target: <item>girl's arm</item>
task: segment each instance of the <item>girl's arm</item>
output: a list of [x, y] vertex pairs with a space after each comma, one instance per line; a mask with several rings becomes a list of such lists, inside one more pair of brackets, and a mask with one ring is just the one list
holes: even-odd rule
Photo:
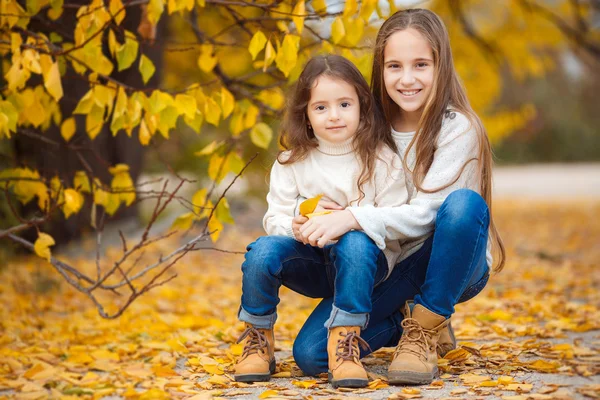
[[[377, 161], [374, 180], [376, 192], [374, 203], [379, 206], [385, 206], [394, 207], [406, 203], [408, 198], [404, 175], [399, 157], [391, 151], [382, 154], [382, 158], [388, 161]], [[330, 240], [334, 240], [351, 230], [356, 229], [361, 229], [361, 227], [348, 208], [342, 211], [335, 211], [330, 214], [313, 217], [300, 228], [299, 240], [305, 243], [315, 246], [324, 247]], [[377, 243], [382, 250], [386, 247], [385, 242], [381, 245]]]
[[294, 216], [294, 211], [297, 206], [299, 195], [295, 178], [291, 166], [287, 165], [282, 165], [276, 160], [270, 173], [270, 189], [267, 195], [268, 209], [263, 219], [263, 227], [268, 235], [279, 235], [288, 236], [294, 238], [292, 223]]
[[471, 128], [468, 119], [460, 113], [456, 113], [456, 118], [452, 120], [445, 120], [446, 124], [442, 129], [432, 164], [423, 182], [422, 186], [427, 189], [434, 189], [450, 184], [460, 172], [460, 178], [446, 189], [433, 193], [418, 192], [407, 204], [398, 206], [378, 207], [369, 206], [349, 208], [357, 222], [369, 237], [380, 247], [388, 240], [393, 240], [422, 237], [428, 235], [433, 231], [437, 212], [446, 197], [452, 192], [461, 188], [468, 188], [480, 193], [480, 179], [477, 172], [477, 161], [470, 161], [461, 173], [464, 164], [478, 155], [478, 138], [475, 130]]

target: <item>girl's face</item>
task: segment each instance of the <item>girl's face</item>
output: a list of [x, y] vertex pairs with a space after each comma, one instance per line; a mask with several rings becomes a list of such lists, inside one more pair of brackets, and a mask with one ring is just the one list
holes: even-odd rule
[[430, 95], [434, 79], [434, 66], [432, 49], [427, 40], [416, 30], [411, 28], [393, 33], [390, 37], [384, 50], [384, 81], [387, 92], [390, 97], [404, 112], [418, 116], [422, 113], [425, 104]]
[[357, 93], [354, 87], [350, 84], [342, 80], [323, 75], [315, 79], [315, 83], [311, 91], [311, 96], [307, 108], [307, 113], [310, 124], [315, 134], [327, 141], [335, 143], [340, 143], [352, 137], [357, 131], [360, 119], [360, 107]]

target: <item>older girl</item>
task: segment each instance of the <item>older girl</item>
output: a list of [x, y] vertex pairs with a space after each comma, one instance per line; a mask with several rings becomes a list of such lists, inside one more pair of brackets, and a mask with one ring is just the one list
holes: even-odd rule
[[[430, 10], [410, 9], [393, 14], [380, 28], [376, 42], [371, 86], [379, 108], [384, 114], [405, 168], [409, 197], [408, 203], [395, 207], [350, 207], [342, 211], [309, 220], [300, 227], [300, 239], [308, 243], [323, 243], [352, 229], [361, 229], [377, 244], [387, 240], [399, 240], [402, 246], [402, 254], [390, 277], [373, 291], [370, 325], [362, 334], [372, 350], [385, 346], [397, 346], [389, 371], [389, 382], [397, 384], [415, 384], [431, 382], [437, 373], [437, 356], [452, 348], [454, 340], [448, 325], [456, 304], [471, 298], [481, 291], [487, 282], [492, 264], [491, 247], [495, 246], [500, 256], [495, 270], [501, 270], [504, 263], [504, 249], [491, 215], [491, 181], [492, 153], [485, 130], [470, 105], [454, 67], [447, 31], [441, 19]], [[294, 355], [298, 364], [306, 373], [315, 374], [323, 370], [324, 342], [327, 334], [320, 328], [322, 316], [331, 308], [331, 299], [324, 299], [308, 319], [295, 342]], [[397, 311], [403, 306], [405, 319], [398, 325], [402, 318]], [[444, 346], [438, 347], [441, 335]], [[322, 205], [331, 206], [331, 201]]]

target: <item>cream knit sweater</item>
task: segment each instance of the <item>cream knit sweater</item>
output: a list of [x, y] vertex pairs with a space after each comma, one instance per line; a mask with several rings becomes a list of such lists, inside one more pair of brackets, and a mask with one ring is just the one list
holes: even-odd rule
[[[452, 192], [461, 188], [468, 188], [480, 194], [480, 178], [476, 161], [471, 161], [465, 168], [457, 181], [441, 191], [433, 193], [417, 192], [410, 176], [415, 164], [414, 145], [408, 155], [405, 150], [416, 132], [403, 133], [392, 131], [399, 152], [406, 160], [410, 171], [405, 171], [409, 201], [399, 206], [377, 206], [369, 204], [362, 207], [348, 207], [366, 234], [381, 247], [388, 241], [400, 240], [403, 252], [397, 261], [401, 261], [418, 250], [426, 239], [433, 233], [438, 210], [447, 196]], [[463, 114], [453, 111], [447, 113], [443, 121], [431, 167], [427, 173], [422, 186], [427, 189], [439, 188], [453, 181], [467, 160], [478, 157], [479, 146], [476, 131], [472, 128], [468, 119]], [[491, 243], [488, 239], [486, 255], [488, 266], [492, 266]]]
[[[291, 164], [283, 165], [276, 161], [272, 168], [270, 178], [270, 189], [267, 197], [268, 209], [263, 219], [263, 226], [268, 235], [285, 235], [293, 238], [292, 221], [299, 202], [303, 199], [310, 198], [322, 194], [344, 207], [351, 207], [359, 210], [367, 206], [375, 210], [384, 207], [396, 208], [407, 201], [407, 193], [404, 174], [401, 167], [401, 161], [397, 154], [383, 146], [376, 162], [374, 179], [362, 186], [365, 196], [358, 205], [359, 194], [357, 184], [360, 173], [360, 162], [352, 150], [351, 139], [343, 143], [336, 144], [320, 139], [318, 147], [311, 151], [305, 159]], [[390, 272], [402, 253], [398, 240], [394, 239], [390, 240], [377, 236], [377, 245], [385, 254]], [[289, 156], [289, 153], [283, 153], [282, 157]]]

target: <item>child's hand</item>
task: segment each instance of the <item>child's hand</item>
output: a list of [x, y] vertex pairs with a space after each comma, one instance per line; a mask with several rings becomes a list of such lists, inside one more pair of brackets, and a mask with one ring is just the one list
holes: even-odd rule
[[323, 248], [329, 241], [334, 240], [338, 238], [352, 229], [360, 229], [360, 226], [350, 211], [344, 210], [345, 211], [334, 212], [329, 214], [312, 217], [301, 226], [297, 238], [304, 243]]
[[322, 197], [319, 201], [317, 206], [313, 212], [313, 213], [320, 212], [327, 210], [343, 210], [344, 208], [337, 203], [325, 197]]
[[294, 236], [298, 241], [304, 241], [301, 239], [301, 235], [299, 231], [301, 227], [308, 219], [307, 217], [301, 215], [295, 216], [292, 221], [292, 228]]

